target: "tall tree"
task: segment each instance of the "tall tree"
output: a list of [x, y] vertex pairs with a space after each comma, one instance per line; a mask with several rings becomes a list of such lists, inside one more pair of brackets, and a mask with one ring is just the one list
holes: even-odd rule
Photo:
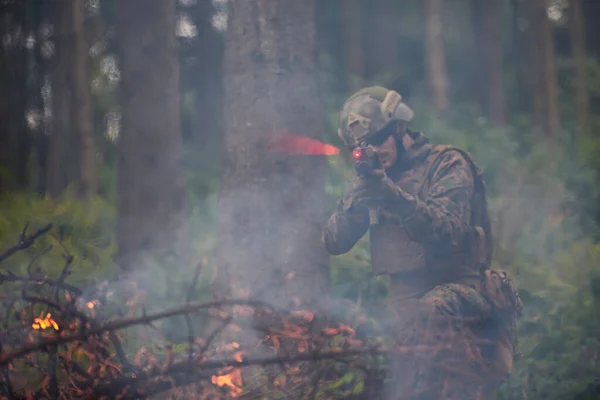
[[[188, 135], [184, 135], [186, 142], [186, 149], [193, 154], [194, 162], [194, 167], [207, 172], [202, 174], [219, 177], [221, 158], [221, 152], [214, 149], [221, 149], [223, 143], [222, 124], [223, 102], [223, 72], [222, 68], [224, 45], [224, 34], [213, 27], [213, 17], [217, 11], [212, 2], [199, 1], [195, 5], [191, 6], [189, 11], [197, 31], [197, 36], [191, 41], [190, 54], [184, 55], [188, 69], [182, 69], [182, 80], [186, 81], [193, 92], [195, 101], [190, 120]], [[209, 185], [213, 180], [203, 179]], [[202, 190], [208, 190], [208, 188], [194, 188]]]
[[542, 42], [541, 37], [541, 28], [542, 20], [547, 17], [544, 14], [544, 10], [539, 7], [539, 1], [524, 1], [528, 23], [527, 33], [529, 53], [528, 66], [529, 88], [530, 86], [532, 113], [532, 124], [535, 130], [540, 131], [543, 129], [545, 124], [544, 119], [544, 92], [543, 53], [541, 49]]
[[86, 17], [86, 1], [73, 1], [71, 5], [70, 19], [73, 36], [73, 55], [71, 71], [71, 106], [73, 126], [78, 146], [78, 194], [83, 198], [87, 198], [94, 192], [94, 149], [93, 126], [93, 116], [91, 92], [91, 81], [89, 75], [89, 46], [84, 24]]
[[442, 12], [443, 0], [425, 0], [426, 20], [426, 50], [428, 77], [429, 84], [434, 105], [438, 112], [445, 112], [449, 105], [448, 94], [448, 82], [445, 57], [445, 48], [443, 36]]
[[474, 16], [476, 45], [479, 63], [483, 68], [478, 87], [481, 92], [481, 102], [485, 105], [487, 114], [494, 124], [502, 124], [506, 123], [503, 75], [503, 45], [502, 36], [503, 0], [491, 0], [485, 1], [473, 0], [471, 3]]
[[585, 128], [587, 124], [589, 112], [589, 96], [587, 88], [587, 65], [586, 42], [584, 33], [585, 31], [585, 18], [583, 17], [582, 0], [571, 0], [571, 13], [570, 26], [571, 48], [575, 66], [576, 95], [577, 101], [577, 117], [578, 123], [581, 128]]
[[[365, 21], [368, 28], [365, 33], [366, 37], [366, 46], [365, 48], [367, 76], [371, 79], [383, 76], [387, 82], [400, 74], [400, 63], [398, 50], [399, 26], [400, 21], [398, 10], [399, 3], [394, 0], [371, 0], [367, 2]], [[348, 5], [342, 5], [342, 7], [348, 7]]]
[[179, 64], [176, 49], [176, 0], [129, 0], [116, 2], [116, 27], [121, 76], [122, 127], [118, 141], [118, 219], [117, 236], [120, 268], [125, 272], [131, 272], [136, 266], [145, 267], [145, 256], [150, 256], [152, 260], [173, 254], [179, 258], [179, 244], [183, 244], [182, 229], [186, 211], [186, 194], [181, 155], [179, 80]]
[[29, 80], [31, 93], [30, 106], [35, 112], [37, 117], [34, 129], [34, 138], [36, 154], [36, 191], [41, 198], [46, 194], [46, 169], [48, 149], [47, 120], [46, 115], [47, 105], [42, 92], [46, 80], [47, 70], [46, 58], [44, 56], [43, 48], [48, 39], [44, 33], [43, 27], [47, 22], [45, 15], [48, 9], [51, 5], [41, 0], [29, 0], [29, 31], [31, 36], [35, 38], [35, 42], [30, 51], [30, 76]]
[[543, 70], [546, 105], [546, 127], [548, 135], [552, 140], [556, 139], [560, 128], [560, 119], [558, 101], [558, 82], [556, 66], [554, 28], [548, 17], [547, 12], [549, 5], [549, 0], [537, 0], [538, 7], [541, 11], [540, 26], [542, 51], [543, 57]]
[[314, 138], [323, 138], [323, 127], [316, 78], [315, 0], [231, 0], [229, 4], [229, 16], [224, 63], [225, 73], [225, 157], [220, 208], [221, 227], [218, 254], [218, 275], [215, 288], [217, 297], [246, 293], [282, 306], [291, 304], [295, 297], [306, 303], [319, 300], [328, 290], [328, 258], [320, 240], [320, 231], [324, 220], [325, 160], [319, 157], [281, 155], [270, 151], [271, 135], [281, 131], [291, 131]]
[[69, 67], [71, 62], [70, 39], [71, 35], [68, 35], [70, 23], [70, 4], [66, 2], [56, 2], [52, 8], [53, 32], [54, 49], [50, 63], [51, 96], [51, 105], [52, 115], [48, 148], [46, 175], [46, 191], [51, 197], [56, 199], [62, 192], [66, 184], [66, 169], [65, 150], [70, 138], [70, 92], [68, 83]]
[[[346, 68], [346, 73], [353, 77], [365, 79], [365, 63], [364, 38], [364, 28], [365, 24], [364, 17], [363, 0], [342, 0], [339, 5], [340, 9], [343, 34], [344, 57]], [[357, 89], [356, 83], [350, 82], [349, 86], [351, 90]]]
[[3, 39], [0, 45], [0, 88], [2, 95], [0, 99], [0, 189], [16, 188], [25, 189], [29, 183], [27, 167], [31, 148], [31, 136], [26, 123], [26, 114], [28, 103], [27, 76], [28, 78], [26, 38], [27, 2], [23, 1], [6, 1], [0, 8], [0, 33]]

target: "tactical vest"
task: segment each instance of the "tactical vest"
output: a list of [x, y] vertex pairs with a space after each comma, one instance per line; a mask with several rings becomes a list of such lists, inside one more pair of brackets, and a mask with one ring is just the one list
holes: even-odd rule
[[479, 169], [472, 160], [469, 154], [461, 149], [446, 145], [434, 146], [430, 153], [420, 162], [412, 168], [404, 172], [394, 183], [408, 193], [426, 202], [432, 178], [442, 154], [451, 150], [459, 151], [471, 166], [474, 185], [474, 193], [470, 203], [471, 213], [469, 222], [472, 227], [471, 234], [466, 236], [458, 246], [441, 246], [437, 243], [424, 241], [418, 242], [404, 227], [384, 210], [380, 211], [379, 223], [371, 227], [370, 234], [372, 265], [374, 274], [386, 274], [399, 277], [405, 286], [406, 295], [422, 293], [442, 283], [471, 281], [480, 279], [482, 269], [490, 265], [492, 253], [491, 231], [487, 211], [484, 182]]

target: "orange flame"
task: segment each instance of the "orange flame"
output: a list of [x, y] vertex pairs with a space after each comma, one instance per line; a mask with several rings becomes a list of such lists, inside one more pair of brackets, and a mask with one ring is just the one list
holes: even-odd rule
[[33, 323], [32, 324], [32, 328], [35, 330], [44, 330], [44, 329], [52, 327], [54, 330], [59, 331], [59, 327], [57, 323], [52, 318], [52, 317], [51, 313], [47, 313], [46, 317], [42, 319], [42, 313], [39, 318], [35, 318]]
[[239, 396], [242, 392], [242, 384], [241, 373], [239, 369], [236, 369], [228, 374], [219, 376], [215, 375], [211, 376], [211, 383], [220, 387], [226, 386], [230, 389], [230, 394], [233, 398]]
[[277, 153], [291, 155], [325, 155], [327, 156], [339, 154], [340, 150], [336, 147], [306, 136], [295, 134], [290, 132], [282, 131], [283, 132], [278, 132], [273, 135], [273, 148]]

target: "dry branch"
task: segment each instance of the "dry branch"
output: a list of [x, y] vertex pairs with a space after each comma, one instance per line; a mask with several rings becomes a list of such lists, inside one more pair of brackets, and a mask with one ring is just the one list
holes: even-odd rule
[[[140, 399], [166, 391], [180, 394], [180, 398], [195, 398], [264, 397], [275, 391], [288, 397], [302, 394], [307, 398], [339, 398], [341, 392], [326, 394], [333, 381], [336, 390], [352, 391], [356, 381], [338, 381], [348, 377], [349, 372], [379, 386], [382, 363], [392, 353], [398, 356], [438, 351], [441, 347], [382, 345], [379, 341], [357, 336], [355, 329], [328, 316], [328, 312], [303, 310], [287, 311], [253, 299], [229, 299], [207, 302], [190, 302], [191, 297], [202, 268], [199, 263], [183, 305], [156, 313], [113, 319], [102, 313], [105, 286], [91, 289], [98, 300], [82, 299], [82, 290], [64, 283], [74, 258], [64, 250], [65, 263], [57, 280], [36, 277], [29, 271], [26, 277], [0, 273], [0, 284], [7, 282], [13, 284], [0, 300], [0, 307], [6, 307], [4, 330], [0, 330], [0, 398], [15, 399]], [[188, 332], [187, 349], [175, 352], [171, 343], [155, 349], [151, 340], [142, 347], [132, 347], [131, 340], [140, 340], [129, 333], [126, 328], [147, 327], [157, 332], [153, 322], [184, 315]], [[191, 316], [200, 313], [221, 321], [221, 325], [203, 338], [194, 332]], [[31, 247], [37, 238], [50, 231], [51, 224], [29, 235], [22, 234], [20, 242], [0, 256], [4, 260], [21, 250]], [[259, 366], [267, 371], [262, 384], [245, 384], [243, 393], [239, 375], [242, 369]], [[241, 340], [245, 344], [216, 342], [218, 336], [233, 337], [239, 333], [257, 338], [256, 342]], [[42, 381], [29, 388], [23, 388], [23, 378], [28, 382], [34, 376], [42, 376]], [[38, 289], [35, 295], [27, 291], [34, 287]], [[185, 394], [184, 387], [195, 387]], [[39, 306], [46, 307], [39, 315]], [[82, 303], [89, 306], [80, 309]]]

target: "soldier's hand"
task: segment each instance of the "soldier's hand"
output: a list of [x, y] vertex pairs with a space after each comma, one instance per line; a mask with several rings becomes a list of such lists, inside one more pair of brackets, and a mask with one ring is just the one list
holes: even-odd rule
[[379, 179], [374, 179], [361, 179], [357, 180], [348, 193], [348, 197], [355, 208], [360, 207], [364, 208], [377, 207], [381, 205], [384, 199]]
[[365, 179], [361, 179], [360, 182], [356, 187], [354, 193], [355, 198], [354, 202], [359, 205], [363, 205], [367, 207], [375, 207], [384, 205], [388, 201], [393, 199], [397, 193], [397, 187], [387, 175], [383, 169], [375, 169], [369, 177]]

